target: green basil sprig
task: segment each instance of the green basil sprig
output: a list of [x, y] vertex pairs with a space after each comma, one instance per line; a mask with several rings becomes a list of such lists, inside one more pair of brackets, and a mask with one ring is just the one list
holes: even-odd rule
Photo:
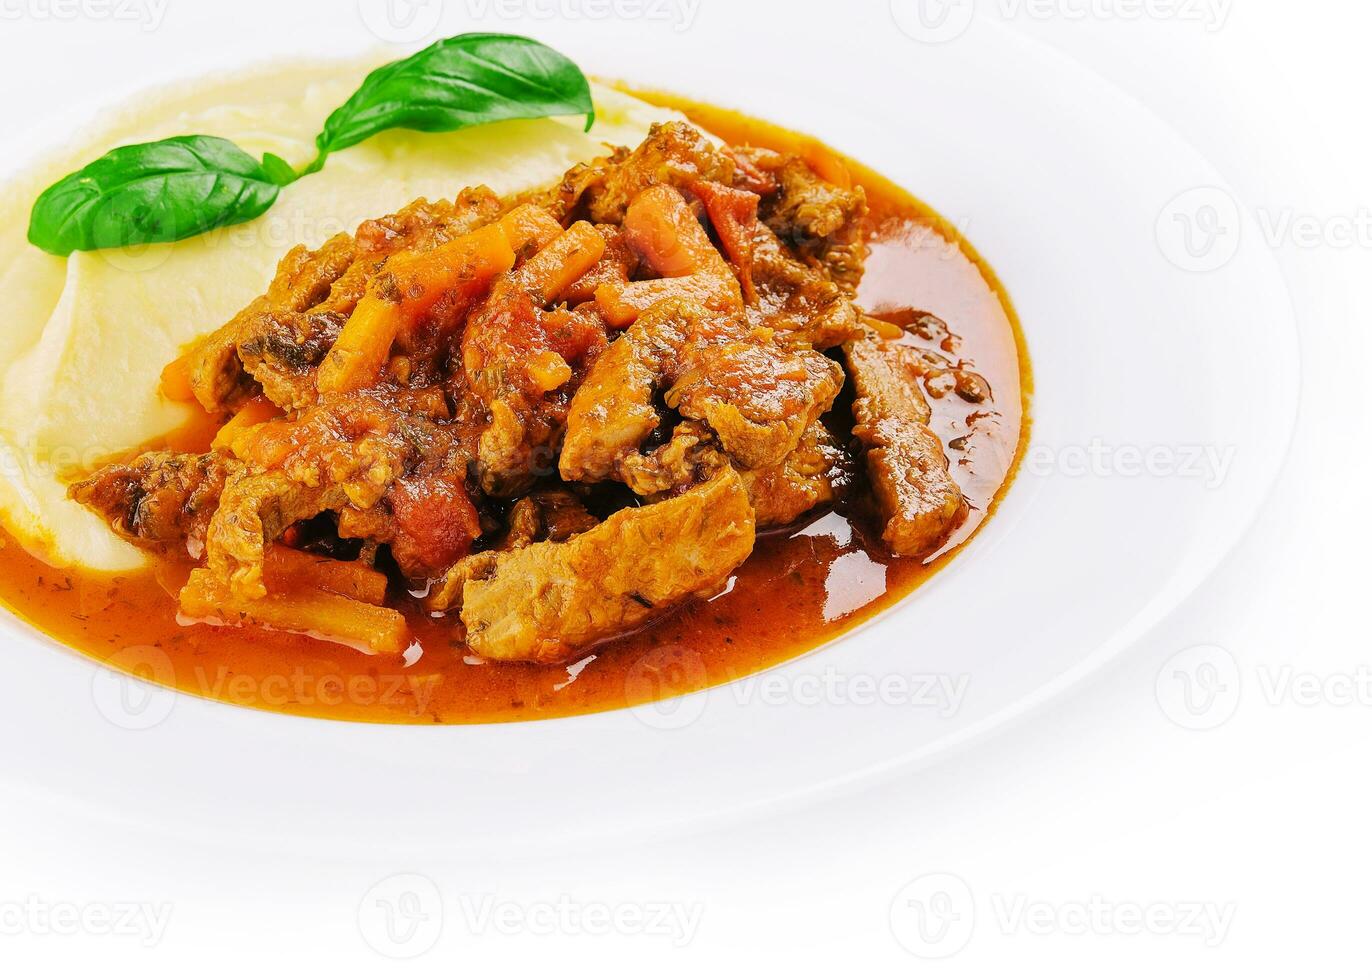
[[213, 136], [183, 136], [117, 148], [43, 191], [32, 209], [28, 240], [53, 254], [64, 256], [77, 251], [177, 240], [257, 217], [274, 204], [282, 184], [295, 176], [286, 162], [270, 155], [261, 163], [230, 141]]
[[588, 81], [576, 65], [560, 53], [527, 37], [502, 34], [472, 33], [444, 39], [407, 58], [386, 65], [372, 72], [353, 96], [330, 115], [316, 141], [320, 154], [306, 172], [317, 170], [330, 153], [358, 143], [388, 128], [402, 128], [430, 132], [448, 131], [501, 120], [585, 114], [587, 131], [595, 120]]
[[179, 240], [258, 217], [274, 204], [281, 187], [322, 167], [328, 155], [392, 127], [432, 132], [449, 131], [498, 120], [586, 114], [588, 130], [595, 119], [588, 82], [574, 62], [533, 39], [503, 34], [467, 34], [445, 39], [409, 57], [379, 68], [367, 77], [357, 92], [329, 117], [317, 139], [318, 158], [298, 176], [283, 159], [269, 153], [260, 162], [227, 139], [210, 136], [184, 136], [118, 148], [44, 190], [32, 209], [28, 234], [31, 243], [54, 254]]

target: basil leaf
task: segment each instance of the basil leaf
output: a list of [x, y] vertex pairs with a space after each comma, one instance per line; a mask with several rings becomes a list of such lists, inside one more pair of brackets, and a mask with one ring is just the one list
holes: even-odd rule
[[287, 186], [299, 177], [289, 163], [276, 154], [268, 152], [264, 154], [262, 165], [263, 172], [268, 179], [280, 186]]
[[588, 81], [576, 65], [560, 53], [532, 39], [516, 35], [471, 33], [443, 39], [407, 58], [386, 65], [372, 72], [349, 100], [330, 115], [316, 141], [320, 155], [305, 172], [317, 171], [329, 153], [354, 145], [390, 127], [430, 132], [449, 131], [500, 120], [586, 114], [588, 131], [595, 118]]
[[218, 227], [249, 221], [266, 211], [275, 201], [286, 173], [295, 174], [278, 158], [263, 165], [229, 140], [207, 136], [179, 136], [155, 142], [119, 147], [46, 189], [33, 205], [28, 233], [29, 242], [60, 257], [75, 251], [181, 240]]
[[585, 114], [587, 131], [595, 120], [588, 82], [578, 67], [563, 55], [530, 38], [512, 35], [470, 33], [442, 40], [415, 54], [372, 71], [357, 92], [329, 117], [317, 139], [318, 157], [299, 174], [281, 157], [269, 153], [259, 162], [228, 140], [209, 136], [184, 136], [118, 148], [46, 189], [33, 206], [28, 235], [31, 243], [53, 254], [179, 240], [260, 216], [275, 202], [281, 187], [321, 168], [330, 153], [353, 145], [391, 127], [438, 133], [499, 120]]

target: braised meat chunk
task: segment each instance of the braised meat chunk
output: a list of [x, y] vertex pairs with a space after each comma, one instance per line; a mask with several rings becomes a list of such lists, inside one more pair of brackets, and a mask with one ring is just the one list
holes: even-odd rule
[[667, 406], [677, 409], [684, 417], [705, 421], [715, 432], [724, 450], [744, 467], [752, 468], [777, 464], [798, 445], [803, 433], [821, 414], [828, 411], [842, 386], [843, 372], [836, 362], [811, 349], [788, 350], [757, 336], [751, 330], [732, 337], [729, 327], [721, 327], [712, 338], [708, 333], [682, 351], [681, 366], [665, 396]]
[[776, 331], [781, 341], [792, 346], [808, 346], [821, 350], [838, 347], [860, 333], [859, 318], [849, 296], [842, 287], [818, 267], [798, 260], [769, 228], [760, 225], [755, 228], [752, 239], [752, 277], [756, 301], [748, 309], [749, 318]]
[[[720, 591], [751, 554], [759, 531], [785, 527], [826, 506], [844, 507], [861, 489], [862, 454], [890, 551], [920, 557], [939, 547], [966, 512], [919, 386], [955, 374], [968, 403], [991, 398], [962, 363], [935, 372], [935, 353], [880, 341], [853, 301], [866, 257], [867, 199], [836, 157], [721, 146], [693, 126], [656, 125], [644, 142], [573, 168], [553, 189], [500, 199], [484, 186], [461, 191], [450, 201], [422, 201], [283, 258], [265, 292], [167, 368], [162, 390], [220, 418], [211, 451], [192, 456], [154, 450], [104, 468], [71, 488], [71, 496], [105, 517], [119, 534], [148, 548], [180, 549], [197, 564], [179, 595], [181, 616], [211, 628], [247, 627], [304, 633], [391, 655], [408, 649], [414, 615], [432, 616], [451, 627], [453, 649], [493, 661], [559, 662]], [[852, 434], [866, 453], [853, 452], [844, 390], [852, 379]]]
[[741, 471], [759, 527], [785, 526], [821, 504], [828, 503], [835, 499], [844, 480], [842, 453], [822, 422], [814, 422], [805, 431], [797, 447], [778, 463], [758, 469]]
[[632, 151], [623, 150], [584, 166], [573, 169], [548, 196], [548, 203], [564, 216], [570, 214], [579, 206], [584, 206], [593, 221], [615, 224], [621, 223], [631, 202], [647, 189], [661, 184], [682, 189], [698, 179], [731, 183], [735, 167], [733, 159], [716, 148], [698, 129], [680, 121], [654, 125], [645, 141]]
[[856, 421], [853, 431], [866, 449], [866, 463], [876, 501], [885, 522], [883, 539], [896, 555], [923, 556], [938, 548], [967, 513], [962, 492], [950, 474], [944, 449], [936, 435], [928, 427], [931, 411], [919, 387], [918, 354], [909, 348], [880, 340], [871, 332], [844, 347], [848, 366], [857, 396], [852, 410]]
[[74, 484], [70, 491], [71, 497], [105, 517], [121, 536], [139, 543], [188, 542], [194, 552], [202, 546], [209, 523], [217, 508], [230, 468], [227, 458], [218, 453], [187, 455], [160, 451], [145, 453], [129, 463], [108, 466], [89, 479]]
[[728, 575], [750, 555], [754, 540], [754, 514], [738, 475], [727, 468], [710, 481], [664, 502], [619, 511], [601, 524], [562, 543], [544, 542], [496, 555], [480, 573], [463, 583], [460, 615], [467, 629], [467, 644], [480, 655], [495, 660], [560, 661], [582, 646], [623, 633], [691, 597], [707, 597], [722, 587]]
[[867, 211], [866, 196], [861, 187], [842, 187], [824, 180], [799, 158], [792, 157], [785, 160], [776, 173], [778, 193], [770, 199], [764, 219], [769, 228], [793, 246], [801, 257], [817, 260], [826, 270], [831, 278], [851, 295], [855, 290], [864, 268], [863, 221]]
[[212, 411], [237, 408], [256, 393], [257, 381], [247, 370], [238, 350], [239, 344], [272, 329], [272, 314], [279, 316], [301, 314], [326, 300], [333, 285], [356, 262], [358, 247], [351, 235], [336, 235], [318, 249], [295, 246], [279, 263], [273, 280], [263, 295], [255, 299], [236, 316], [195, 345], [185, 356], [188, 383], [195, 396], [205, 409]]
[[234, 349], [243, 371], [257, 381], [263, 393], [273, 404], [288, 410], [309, 407], [315, 396], [314, 373], [336, 341], [347, 317], [339, 312], [313, 310], [302, 313], [279, 311], [257, 313], [246, 317], [241, 323]]
[[777, 344], [767, 331], [753, 328], [742, 318], [715, 313], [687, 299], [668, 299], [655, 304], [596, 361], [572, 401], [560, 464], [563, 479], [585, 481], [623, 478], [623, 467], [662, 421], [654, 401], [660, 395], [665, 407], [711, 427], [724, 451], [746, 468], [776, 464], [796, 447], [806, 427], [830, 408], [842, 384], [842, 368], [823, 355], [808, 349], [793, 350]]

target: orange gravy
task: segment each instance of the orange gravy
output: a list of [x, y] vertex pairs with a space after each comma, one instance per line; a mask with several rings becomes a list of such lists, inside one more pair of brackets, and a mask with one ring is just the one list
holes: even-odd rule
[[[953, 472], [972, 505], [971, 515], [940, 554], [924, 561], [892, 557], [881, 545], [877, 521], [861, 502], [807, 515], [798, 525], [760, 535], [753, 554], [715, 599], [691, 602], [635, 633], [598, 646], [569, 666], [478, 663], [444, 619], [429, 618], [410, 598], [401, 602], [418, 643], [408, 658], [364, 654], [326, 641], [247, 628], [178, 625], [175, 596], [189, 569], [167, 561], [133, 573], [111, 575], [48, 567], [0, 528], [0, 602], [40, 631], [92, 657], [184, 691], [234, 704], [330, 719], [401, 723], [468, 723], [540, 719], [613, 709], [731, 681], [802, 654], [898, 602], [943, 565], [989, 516], [1011, 480], [1028, 434], [1029, 366], [1013, 309], [992, 272], [953, 228], [921, 202], [858, 163], [840, 158], [869, 196], [871, 252], [858, 300], [868, 312], [902, 323], [916, 310], [932, 311], [948, 323], [952, 338], [905, 337], [985, 377], [994, 397], [983, 404], [970, 404], [952, 392], [930, 399], [934, 428], [948, 447]], [[634, 92], [649, 101], [676, 108], [723, 139], [787, 152], [829, 152], [809, 138], [727, 110], [652, 93]], [[857, 457], [849, 500], [861, 500], [865, 492]]]

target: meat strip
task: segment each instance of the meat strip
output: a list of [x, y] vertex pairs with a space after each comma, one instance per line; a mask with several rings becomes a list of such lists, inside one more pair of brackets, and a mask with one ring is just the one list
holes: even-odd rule
[[487, 550], [466, 556], [448, 568], [427, 599], [426, 605], [432, 610], [445, 610], [461, 604], [462, 591], [467, 581], [486, 576], [493, 567], [498, 555], [525, 547], [537, 541], [563, 542], [596, 526], [600, 521], [587, 511], [579, 498], [565, 490], [554, 489], [534, 492], [520, 499], [511, 507], [504, 536]]
[[722, 448], [744, 468], [774, 465], [795, 448], [808, 425], [830, 408], [843, 380], [839, 365], [811, 349], [787, 349], [775, 343], [769, 331], [753, 329], [741, 318], [712, 312], [691, 301], [673, 298], [654, 305], [600, 355], [572, 400], [560, 462], [563, 479], [591, 482], [624, 476], [620, 465], [637, 451], [661, 422], [653, 396], [662, 391], [666, 405], [689, 419], [706, 422], [717, 435]]
[[645, 141], [631, 151], [621, 148], [609, 156], [573, 168], [541, 202], [564, 220], [583, 205], [594, 222], [617, 224], [623, 222], [628, 205], [647, 188], [665, 184], [682, 190], [700, 179], [732, 184], [735, 167], [734, 160], [714, 147], [700, 131], [686, 123], [674, 121], [654, 125]]
[[917, 366], [910, 361], [917, 353], [900, 345], [881, 342], [871, 330], [860, 339], [850, 342], [844, 349], [857, 396], [852, 410], [856, 421], [853, 432], [866, 449], [866, 464], [879, 511], [885, 522], [882, 538], [895, 554], [921, 557], [935, 550], [965, 517], [967, 505], [960, 489], [951, 476], [943, 446], [928, 426], [932, 413], [919, 387]]
[[822, 422], [815, 422], [808, 427], [797, 447], [780, 462], [769, 467], [740, 472], [754, 509], [758, 528], [786, 526], [819, 505], [833, 501], [843, 480], [842, 454]]
[[461, 618], [467, 629], [467, 643], [477, 654], [492, 660], [526, 660], [549, 663], [564, 660], [577, 648], [624, 633], [691, 597], [707, 597], [721, 588], [730, 573], [751, 554], [755, 533], [753, 512], [740, 477], [727, 467], [712, 479], [679, 496], [639, 508], [622, 509], [597, 526], [562, 543], [540, 542], [513, 551], [481, 553], [492, 556], [461, 585]]
[[801, 258], [818, 262], [826, 272], [851, 298], [862, 276], [866, 254], [862, 224], [867, 213], [866, 195], [861, 187], [841, 187], [822, 179], [800, 157], [788, 157], [775, 175], [778, 185], [777, 195], [765, 199], [763, 219], [775, 233], [794, 247]]
[[119, 535], [137, 543], [158, 543], [186, 541], [193, 552], [201, 548], [211, 518], [218, 505], [231, 465], [226, 456], [216, 452], [198, 455], [157, 451], [143, 454], [129, 463], [106, 466], [87, 479], [68, 488], [71, 498], [103, 515]]
[[859, 335], [860, 329], [858, 316], [846, 291], [826, 275], [822, 267], [801, 262], [794, 257], [770, 228], [757, 224], [754, 231], [751, 262], [752, 278], [756, 300], [747, 308], [750, 320], [774, 329], [782, 342], [794, 346], [809, 346], [821, 350], [837, 347]]

